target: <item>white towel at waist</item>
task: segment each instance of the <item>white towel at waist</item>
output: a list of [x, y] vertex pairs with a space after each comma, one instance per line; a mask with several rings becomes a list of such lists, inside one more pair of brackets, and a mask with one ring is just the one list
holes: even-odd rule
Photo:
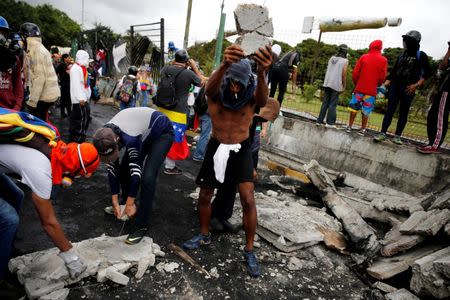
[[224, 181], [225, 173], [227, 164], [229, 157], [230, 151], [239, 152], [240, 148], [241, 148], [241, 144], [220, 144], [216, 151], [216, 152], [213, 157], [214, 163], [215, 178], [221, 183], [225, 182]]

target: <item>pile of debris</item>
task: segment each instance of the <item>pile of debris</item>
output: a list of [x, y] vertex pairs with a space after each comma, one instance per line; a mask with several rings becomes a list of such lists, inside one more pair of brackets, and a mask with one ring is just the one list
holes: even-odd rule
[[99, 237], [82, 241], [78, 243], [74, 243], [73, 246], [86, 263], [87, 267], [86, 271], [75, 279], [71, 279], [62, 259], [58, 256], [59, 250], [55, 248], [23, 255], [10, 260], [9, 265], [9, 269], [12, 273], [16, 273], [19, 281], [24, 285], [27, 295], [29, 299], [65, 299], [69, 293], [69, 289], [66, 286], [76, 283], [89, 276], [96, 276], [98, 282], [103, 282], [109, 280], [122, 285], [127, 285], [129, 282], [129, 277], [123, 274], [133, 267], [137, 266], [137, 270], [135, 274], [136, 279], [141, 279], [148, 268], [155, 265], [156, 256], [164, 256], [165, 254], [157, 244], [153, 243], [152, 238], [144, 237], [140, 243], [132, 246], [125, 244], [126, 236], [114, 237], [110, 237], [103, 235]]
[[[366, 193], [363, 201], [356, 195], [348, 196], [345, 192], [339, 192], [329, 177], [317, 162], [313, 160], [304, 168], [308, 177], [321, 193], [323, 202], [342, 223], [344, 229], [351, 243], [363, 256], [362, 262], [371, 264], [367, 269], [369, 275], [379, 280], [389, 279], [412, 268], [412, 276], [409, 287], [415, 293], [421, 296], [432, 296], [439, 299], [450, 297], [450, 188], [437, 195], [429, 195], [420, 198], [414, 197], [406, 199], [399, 196], [384, 198], [377, 197], [376, 193]], [[363, 219], [369, 219], [387, 223], [392, 227], [383, 238]], [[393, 292], [403, 294], [409, 293], [411, 299], [415, 299], [413, 295], [405, 289], [398, 291], [384, 288], [384, 292]], [[379, 282], [378, 286], [387, 286]], [[439, 234], [442, 238], [435, 238]], [[422, 242], [424, 246], [417, 246]]]
[[[412, 268], [412, 277], [408, 288], [420, 296], [430, 296], [440, 299], [450, 297], [450, 189], [436, 195], [429, 195], [422, 197], [405, 196], [406, 194], [393, 192], [390, 196], [374, 191], [363, 191], [348, 187], [343, 184], [343, 176], [339, 174], [334, 182], [321, 166], [314, 160], [303, 167], [310, 182], [302, 182], [297, 179], [284, 176], [270, 176], [273, 183], [290, 193], [283, 193], [268, 190], [265, 194], [255, 192], [258, 214], [257, 234], [282, 251], [289, 252], [323, 242], [328, 247], [345, 254], [350, 254], [359, 267], [364, 267], [369, 275], [378, 280], [389, 279]], [[379, 281], [371, 286], [383, 294], [385, 299], [419, 299], [406, 288], [398, 289]], [[241, 215], [239, 205], [235, 205], [234, 222], [239, 222]], [[387, 232], [372, 227], [374, 221], [390, 228]], [[322, 208], [312, 202], [321, 199]], [[291, 194], [291, 193], [303, 195], [302, 199]]]

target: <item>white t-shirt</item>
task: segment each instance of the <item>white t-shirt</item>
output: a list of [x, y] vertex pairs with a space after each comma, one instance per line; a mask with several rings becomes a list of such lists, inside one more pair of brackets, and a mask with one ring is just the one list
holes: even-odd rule
[[21, 178], [21, 182], [28, 186], [35, 194], [44, 199], [50, 199], [52, 185], [51, 164], [49, 159], [39, 151], [35, 149], [19, 145], [5, 144], [0, 144], [0, 173], [17, 173]]

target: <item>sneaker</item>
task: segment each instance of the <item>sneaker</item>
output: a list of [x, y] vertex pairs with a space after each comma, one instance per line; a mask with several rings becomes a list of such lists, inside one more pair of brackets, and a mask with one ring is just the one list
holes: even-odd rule
[[431, 146], [427, 145], [425, 146], [424, 146], [416, 148], [418, 152], [422, 153], [423, 154], [431, 154], [440, 153], [440, 152], [439, 148], [435, 148]]
[[201, 158], [193, 157], [192, 160], [198, 162], [203, 162], [203, 158]]
[[362, 129], [358, 131], [358, 133], [359, 135], [364, 136], [366, 132], [366, 129]]
[[183, 246], [183, 248], [188, 249], [198, 249], [200, 246], [205, 245], [209, 245], [211, 242], [211, 235], [209, 232], [208, 235], [204, 235], [200, 233], [184, 243]]
[[385, 140], [386, 139], [386, 135], [385, 133], [382, 133], [378, 134], [378, 135], [374, 137], [374, 141], [377, 142], [381, 142]]
[[114, 215], [114, 208], [112, 206], [108, 206], [104, 208], [104, 212], [111, 215]]
[[126, 244], [133, 245], [138, 243], [142, 240], [145, 235], [147, 231], [147, 228], [140, 228], [140, 229], [128, 235], [127, 239], [125, 241]]
[[348, 134], [349, 133], [352, 131], [352, 127], [350, 127], [347, 125], [345, 126], [343, 126], [337, 129], [345, 130]]
[[244, 256], [246, 263], [248, 274], [252, 277], [256, 278], [260, 276], [260, 274], [259, 265], [256, 257], [254, 253], [254, 251], [248, 251], [244, 250]]
[[328, 128], [337, 129], [336, 125], [332, 124], [334, 125], [326, 124], [325, 123], [325, 127]]
[[320, 126], [325, 125], [323, 123], [317, 122], [314, 124], [319, 127]]
[[401, 136], [395, 136], [392, 141], [394, 143], [398, 145], [402, 145], [403, 143], [400, 137]]
[[180, 175], [182, 174], [182, 170], [181, 170], [175, 166], [175, 167], [171, 169], [167, 168], [165, 168], [164, 173], [164, 174], [171, 175]]

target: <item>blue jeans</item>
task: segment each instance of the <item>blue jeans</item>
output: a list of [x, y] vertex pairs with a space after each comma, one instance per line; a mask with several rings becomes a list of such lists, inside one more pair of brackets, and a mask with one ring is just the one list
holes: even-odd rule
[[140, 196], [136, 219], [136, 224], [141, 227], [147, 227], [150, 222], [150, 216], [152, 211], [154, 198], [155, 194], [156, 182], [159, 170], [164, 160], [172, 145], [174, 138], [173, 132], [171, 132], [163, 134], [149, 145], [144, 149], [146, 157], [142, 175]]
[[399, 105], [399, 116], [395, 133], [396, 136], [401, 136], [404, 129], [406, 125], [408, 116], [412, 101], [415, 95], [416, 94], [407, 94], [406, 91], [407, 86], [393, 83], [389, 89], [387, 110], [383, 119], [381, 132], [386, 133], [388, 129], [391, 124], [394, 114]]
[[211, 120], [210, 116], [208, 114], [204, 114], [199, 117], [200, 119], [201, 125], [200, 123], [201, 132], [199, 140], [197, 144], [195, 152], [193, 156], [195, 158], [201, 160], [203, 160], [205, 154], [206, 148], [210, 135], [212, 127]]
[[337, 91], [328, 87], [324, 87], [324, 96], [321, 108], [319, 115], [317, 119], [317, 123], [323, 123], [324, 118], [325, 120], [325, 114], [327, 118], [325, 122], [329, 125], [334, 125], [336, 121], [336, 109], [337, 103], [339, 96], [340, 93]]
[[141, 90], [141, 98], [142, 96], [141, 105], [139, 106], [143, 107], [147, 107], [148, 103], [148, 96], [149, 94], [147, 90], [143, 90], [142, 92]]
[[0, 279], [6, 274], [7, 266], [11, 253], [13, 244], [19, 223], [19, 213], [24, 197], [24, 193], [9, 177], [4, 174], [0, 174]]
[[120, 110], [127, 109], [125, 108], [135, 107], [136, 105], [136, 97], [133, 97], [133, 98], [128, 101], [130, 102], [124, 102], [120, 101]]

